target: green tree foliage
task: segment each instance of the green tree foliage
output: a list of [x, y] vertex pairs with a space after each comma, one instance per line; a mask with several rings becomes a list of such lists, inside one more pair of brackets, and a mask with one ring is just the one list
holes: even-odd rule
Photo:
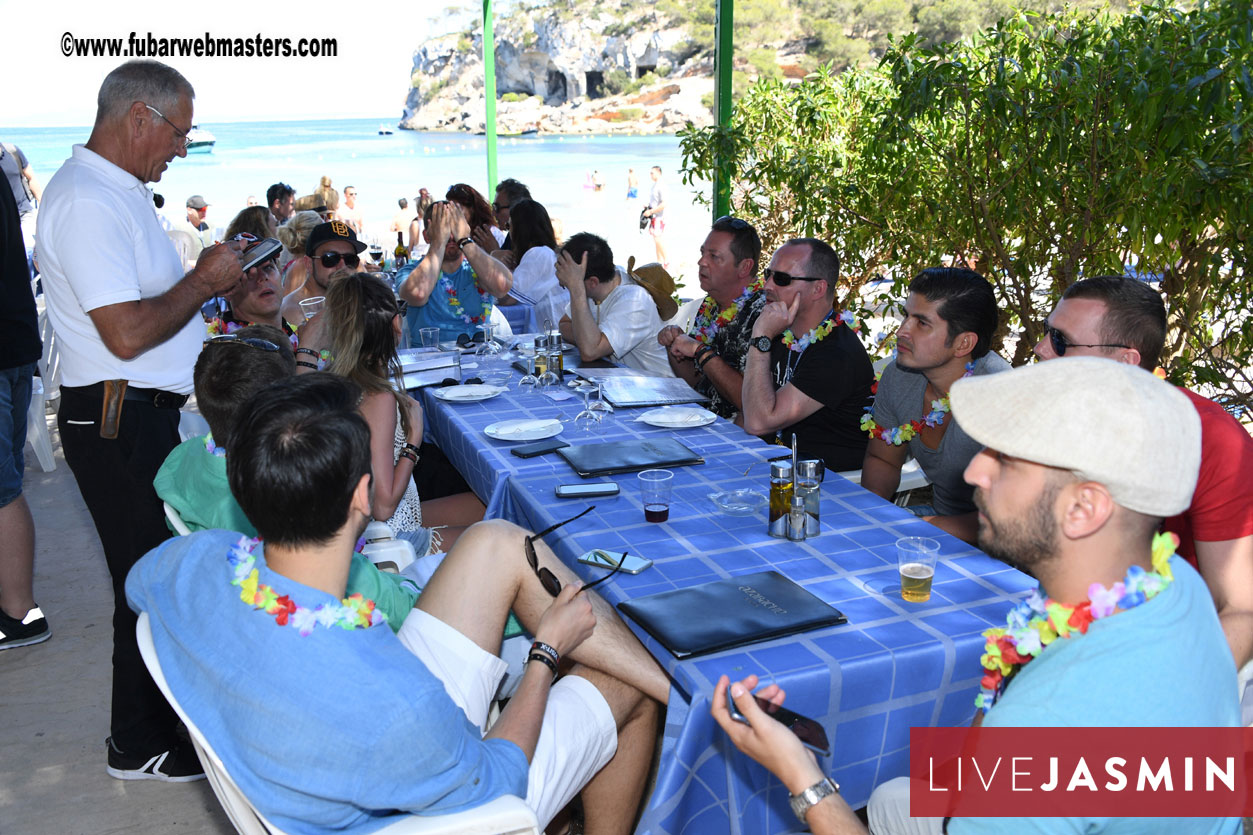
[[733, 179], [733, 209], [761, 226], [768, 249], [794, 234], [813, 234], [835, 243], [847, 265], [840, 303], [855, 309], [874, 302], [861, 287], [881, 273], [895, 282], [890, 298], [902, 299], [904, 285], [920, 268], [952, 260], [973, 263], [994, 282], [1007, 320], [1000, 337], [1017, 340], [1012, 359], [1021, 364], [1041, 335], [1043, 319], [1062, 291], [1080, 276], [1125, 272], [1133, 262], [1141, 273], [1160, 277], [1171, 323], [1166, 365], [1176, 383], [1207, 383], [1248, 407], [1253, 389], [1253, 290], [1248, 277], [1248, 238], [1253, 219], [1253, 158], [1249, 119], [1253, 100], [1253, 11], [1245, 0], [1225, 0], [1187, 11], [1152, 5], [1119, 19], [1103, 13], [1015, 14], [967, 41], [929, 45], [912, 34], [891, 43], [878, 67], [836, 74], [825, 68], [793, 87], [771, 79], [755, 84], [737, 104], [730, 126], [682, 132], [687, 181], [725, 172]]

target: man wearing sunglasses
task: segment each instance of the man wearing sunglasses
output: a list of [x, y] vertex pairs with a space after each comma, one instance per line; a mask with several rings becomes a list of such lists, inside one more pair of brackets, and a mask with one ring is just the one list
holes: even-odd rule
[[302, 323], [306, 320], [299, 306], [300, 301], [318, 296], [325, 296], [327, 289], [335, 278], [355, 273], [360, 269], [360, 253], [366, 249], [366, 244], [358, 240], [355, 232], [343, 221], [331, 221], [316, 226], [310, 233], [305, 249], [311, 260], [309, 278], [304, 284], [284, 297], [282, 304], [282, 312], [284, 320], [295, 323]]
[[1005, 360], [990, 350], [990, 341], [997, 324], [998, 310], [990, 282], [969, 268], [927, 268], [912, 280], [904, 307], [906, 315], [897, 333], [896, 357], [883, 369], [866, 425], [871, 439], [862, 465], [862, 487], [890, 500], [899, 488], [901, 468], [911, 454], [931, 482], [933, 503], [909, 507], [915, 514], [969, 543], [975, 541], [978, 525], [972, 487], [963, 480], [964, 470], [981, 448], [948, 412], [948, 392], [955, 381], [967, 376], [997, 373], [1011, 368]]
[[39, 254], [49, 315], [62, 348], [62, 393], [58, 423], [63, 450], [97, 530], [115, 588], [112, 714], [107, 752], [109, 774], [120, 779], [193, 780], [204, 776], [194, 750], [177, 736], [177, 718], [146, 671], [135, 638], [135, 617], [126, 604], [122, 587], [126, 573], [139, 557], [170, 535], [152, 481], [162, 461], [178, 443], [179, 410], [192, 390], [192, 369], [205, 335], [200, 309], [207, 300], [233, 292], [241, 280], [242, 243], [232, 241], [203, 249], [193, 270], [185, 275], [180, 256], [158, 220], [147, 183], [158, 182], [172, 158], [186, 156], [187, 134], [193, 123], [193, 88], [181, 74], [158, 61], [144, 60], [125, 63], [106, 76], [98, 95], [98, 112], [87, 144], [78, 146], [48, 185], [41, 208]]
[[[544, 827], [576, 793], [581, 793], [589, 831], [629, 833], [642, 798], [657, 730], [658, 703], [669, 699], [669, 679], [605, 601], [586, 590], [540, 538], [502, 521], [479, 523], [462, 534], [394, 635], [370, 599], [345, 599], [354, 544], [370, 518], [371, 483], [368, 427], [355, 408], [361, 389], [334, 374], [312, 374], [277, 382], [245, 403], [227, 445], [227, 471], [232, 492], [264, 542], [249, 541], [226, 531], [204, 531], [174, 540], [144, 557], [126, 582], [135, 609], [148, 611], [168, 686], [192, 714], [254, 806], [282, 831], [377, 827], [400, 814], [453, 812], [473, 808], [507, 793], [526, 798]], [[505, 667], [498, 655], [502, 628], [511, 608], [535, 638], [521, 681], [495, 725], [486, 730], [487, 713]], [[265, 744], [256, 744], [258, 728], [298, 728], [298, 733], [265, 733]]]
[[[1187, 389], [1182, 389], [1200, 415], [1202, 447], [1200, 473], [1189, 509], [1164, 521], [1164, 528], [1180, 535], [1179, 554], [1200, 571], [1213, 595], [1221, 623], [1238, 667], [1247, 665], [1253, 657], [1253, 475], [1253, 437], [1219, 405]], [[1166, 337], [1166, 311], [1160, 294], [1142, 281], [1120, 276], [1104, 276], [1078, 280], [1067, 289], [1046, 321], [1046, 333], [1034, 349], [1040, 361], [1079, 356], [1103, 356], [1151, 370], [1157, 366]], [[1253, 670], [1245, 670], [1241, 679], [1248, 680]]]
[[757, 277], [762, 244], [754, 226], [739, 218], [726, 216], [716, 220], [700, 249], [698, 276], [701, 289], [708, 294], [697, 312], [691, 331], [685, 334], [678, 326], [665, 326], [658, 335], [658, 342], [667, 349], [671, 369], [701, 393], [711, 398], [710, 410], [727, 419], [733, 419], [741, 409], [744, 369], [747, 362], [752, 328], [766, 301], [763, 278]]
[[744, 373], [742, 418], [745, 431], [788, 446], [796, 434], [801, 457], [824, 460], [826, 468], [839, 471], [858, 468], [867, 443], [858, 423], [870, 399], [874, 368], [856, 333], [842, 323], [833, 307], [840, 260], [830, 245], [811, 237], [790, 240], [776, 251], [764, 276], [767, 302], [752, 327], [752, 341]]

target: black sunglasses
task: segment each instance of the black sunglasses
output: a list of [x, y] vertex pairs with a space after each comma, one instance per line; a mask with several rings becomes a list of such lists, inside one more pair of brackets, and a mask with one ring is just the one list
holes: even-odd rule
[[357, 267], [360, 262], [358, 255], [354, 253], [342, 254], [334, 251], [322, 253], [319, 257], [322, 266], [329, 269], [334, 267], [339, 264], [342, 259], [346, 266], [353, 268]]
[[763, 276], [767, 282], [772, 281], [779, 287], [786, 287], [793, 281], [818, 281], [826, 279], [816, 277], [796, 276], [788, 273], [767, 268], [763, 272]]
[[1065, 356], [1067, 349], [1072, 347], [1087, 348], [1121, 348], [1126, 349], [1131, 346], [1120, 344], [1084, 344], [1069, 342], [1065, 336], [1057, 329], [1050, 325], [1046, 324], [1045, 329], [1053, 349], [1058, 357]]
[[[595, 509], [594, 504], [572, 518], [553, 525], [539, 533], [527, 536], [524, 540], [524, 548], [529, 565], [541, 583], [542, 587], [552, 596], [556, 597], [560, 592], [562, 587], [560, 582], [557, 578], [548, 568], [539, 566], [533, 543], [561, 527], [580, 518]], [[589, 589], [615, 575], [621, 567], [625, 559], [625, 552], [622, 557], [612, 571], [607, 575], [582, 587], [582, 591]]]
[[245, 345], [257, 349], [269, 352], [277, 352], [280, 350], [279, 346], [270, 341], [258, 338], [250, 337], [242, 337], [236, 334], [223, 334], [210, 337], [205, 340], [205, 344], [218, 343], [232, 343]]
[[733, 231], [740, 231], [746, 229], [751, 228], [751, 224], [744, 220], [730, 215], [725, 215], [714, 220], [714, 226], [723, 225], [729, 225]]

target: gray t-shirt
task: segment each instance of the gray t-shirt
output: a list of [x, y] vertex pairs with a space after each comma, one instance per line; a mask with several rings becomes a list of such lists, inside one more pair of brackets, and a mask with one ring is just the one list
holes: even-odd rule
[[[955, 515], [974, 511], [973, 490], [963, 479], [964, 470], [983, 446], [967, 435], [950, 414], [945, 417], [950, 424], [944, 432], [938, 448], [929, 449], [917, 434], [909, 443], [909, 451], [931, 482], [933, 489], [933, 504], [938, 515]], [[879, 427], [890, 428], [922, 418], [930, 411], [930, 404], [924, 402], [927, 379], [921, 372], [899, 368], [894, 360], [885, 367], [879, 383], [873, 408], [873, 416]], [[976, 362], [973, 374], [977, 376], [1009, 370], [1011, 365], [997, 354], [990, 352]], [[872, 439], [871, 443], [885, 443], [878, 439]]]

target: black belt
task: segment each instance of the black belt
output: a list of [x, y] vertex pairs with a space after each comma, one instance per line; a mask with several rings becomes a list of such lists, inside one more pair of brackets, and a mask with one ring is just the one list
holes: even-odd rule
[[[127, 386], [123, 399], [127, 401], [133, 401], [146, 403], [157, 408], [179, 410], [188, 400], [190, 396], [158, 389]], [[104, 396], [103, 382], [86, 386], [62, 386], [62, 391], [103, 400]]]

